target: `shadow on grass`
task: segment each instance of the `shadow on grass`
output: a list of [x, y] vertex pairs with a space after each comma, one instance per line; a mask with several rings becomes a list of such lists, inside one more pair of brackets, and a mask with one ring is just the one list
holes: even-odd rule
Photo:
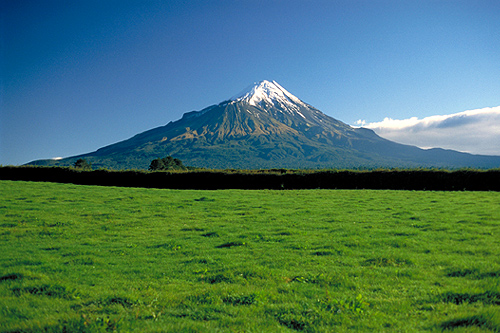
[[2, 281], [15, 280], [19, 280], [24, 278], [24, 275], [21, 273], [12, 273], [0, 277], [0, 282]]
[[460, 293], [448, 292], [441, 295], [441, 300], [448, 303], [453, 303], [458, 305], [464, 303], [473, 303], [480, 302], [484, 304], [500, 305], [500, 293], [495, 291], [486, 291], [488, 292], [474, 294], [472, 293]]
[[459, 269], [451, 271], [450, 271], [445, 275], [448, 277], [465, 277], [473, 279], [480, 279], [489, 278], [500, 277], [500, 271], [482, 272], [475, 268], [471, 269]]
[[245, 246], [247, 244], [244, 242], [237, 241], [235, 242], [230, 242], [222, 244], [216, 247], [217, 248], [228, 248], [241, 246]]
[[69, 289], [63, 286], [56, 284], [45, 284], [38, 286], [34, 286], [16, 287], [11, 290], [16, 296], [20, 296], [25, 293], [27, 293], [38, 296], [44, 296], [60, 298], [67, 299], [72, 299], [77, 297], [78, 295], [75, 290]]
[[477, 327], [483, 329], [490, 330], [494, 332], [500, 332], [500, 323], [494, 322], [492, 316], [483, 314], [478, 314], [480, 315], [475, 315], [461, 318], [453, 319], [445, 322], [440, 325], [441, 329], [446, 330], [452, 330], [460, 328]]

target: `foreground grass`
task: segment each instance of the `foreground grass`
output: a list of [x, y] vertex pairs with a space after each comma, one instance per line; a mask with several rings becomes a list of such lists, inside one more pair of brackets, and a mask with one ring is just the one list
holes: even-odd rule
[[298, 331], [317, 332], [359, 330], [364, 331], [500, 331], [500, 192], [436, 192], [313, 190], [291, 191], [190, 191], [81, 186], [62, 184], [0, 181], [0, 330], [4, 332], [131, 331], [170, 331], [174, 332], [233, 331], [274, 332]]

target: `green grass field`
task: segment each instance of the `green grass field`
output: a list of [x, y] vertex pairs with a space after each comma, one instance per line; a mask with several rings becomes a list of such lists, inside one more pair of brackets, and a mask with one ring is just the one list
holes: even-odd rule
[[79, 186], [64, 184], [0, 181], [0, 332], [142, 331], [159, 332], [254, 332], [411, 331], [500, 332], [500, 192], [427, 192], [348, 190], [247, 191], [243, 190], [202, 191]]

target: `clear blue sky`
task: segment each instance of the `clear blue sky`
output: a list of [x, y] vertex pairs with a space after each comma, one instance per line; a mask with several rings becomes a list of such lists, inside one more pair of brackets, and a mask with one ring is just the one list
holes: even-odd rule
[[255, 81], [274, 80], [298, 97], [336, 119], [352, 124], [361, 118], [368, 123], [382, 121], [386, 116], [395, 119], [420, 118], [500, 105], [500, 2], [475, 0], [418, 0], [343, 0], [225, 1], [83, 0], [79, 1], [47, 0], [0, 0], [1, 29], [0, 40], [0, 164], [22, 164], [36, 159], [69, 156], [88, 152], [178, 119], [186, 112], [201, 109], [229, 98]]

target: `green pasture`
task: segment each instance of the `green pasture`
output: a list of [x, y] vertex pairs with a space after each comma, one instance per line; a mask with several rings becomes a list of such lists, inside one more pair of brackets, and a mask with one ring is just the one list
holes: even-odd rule
[[246, 190], [199, 191], [83, 186], [64, 184], [0, 181], [0, 332], [98, 332], [102, 331], [179, 332], [317, 332], [368, 331], [403, 332], [452, 330], [456, 332], [500, 332], [500, 192], [429, 192], [407, 191], [331, 190], [250, 191]]

